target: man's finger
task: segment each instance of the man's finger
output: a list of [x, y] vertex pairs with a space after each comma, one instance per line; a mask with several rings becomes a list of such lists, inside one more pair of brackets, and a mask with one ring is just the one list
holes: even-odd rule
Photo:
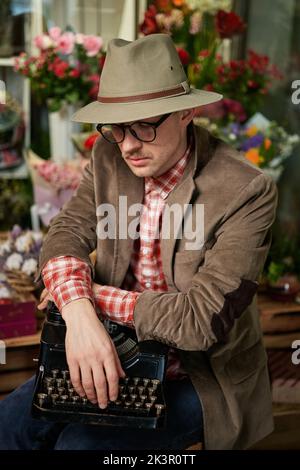
[[107, 389], [108, 387], [107, 382], [107, 378], [106, 378], [104, 373], [103, 368], [99, 363], [94, 363], [92, 372], [93, 374], [93, 379], [96, 391], [98, 403], [100, 408], [106, 408], [108, 403], [108, 396]]
[[90, 401], [95, 404], [97, 403], [97, 396], [94, 384], [92, 372], [91, 368], [87, 365], [81, 365], [80, 371], [81, 375], [81, 384], [85, 394]]

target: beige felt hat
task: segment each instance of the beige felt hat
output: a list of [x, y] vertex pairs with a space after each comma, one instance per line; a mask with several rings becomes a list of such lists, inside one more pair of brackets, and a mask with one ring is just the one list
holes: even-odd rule
[[114, 39], [109, 41], [106, 58], [101, 76], [97, 100], [83, 107], [73, 115], [72, 120], [80, 122], [95, 123], [116, 123], [129, 122], [159, 115], [209, 104], [222, 99], [222, 95], [212, 92], [190, 88], [175, 46], [169, 35], [165, 34], [153, 34], [138, 39], [132, 42], [120, 39]]

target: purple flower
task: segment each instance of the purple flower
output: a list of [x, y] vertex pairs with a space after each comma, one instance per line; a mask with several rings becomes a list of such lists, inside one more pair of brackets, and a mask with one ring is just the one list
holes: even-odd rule
[[260, 147], [264, 140], [264, 136], [261, 134], [259, 133], [249, 138], [245, 141], [242, 143], [241, 148], [242, 151], [246, 151], [252, 148]]

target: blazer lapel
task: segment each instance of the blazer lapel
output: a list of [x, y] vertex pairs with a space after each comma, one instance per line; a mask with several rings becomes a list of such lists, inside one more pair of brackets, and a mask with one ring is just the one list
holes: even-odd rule
[[[199, 174], [210, 158], [214, 148], [214, 143], [210, 139], [209, 133], [204, 129], [193, 125], [194, 149], [189, 160], [181, 181], [170, 194], [166, 200], [166, 205], [170, 206], [174, 204], [178, 204], [178, 207], [181, 206], [181, 222], [178, 226], [182, 227], [182, 220], [184, 216], [184, 205], [189, 204], [191, 201], [196, 186], [194, 179]], [[163, 270], [169, 288], [174, 288], [173, 269], [173, 258], [177, 240], [178, 238], [178, 233], [172, 233], [172, 229], [170, 238], [161, 238], [161, 251]], [[165, 210], [163, 214], [162, 227], [166, 222], [167, 212]], [[199, 183], [198, 185], [198, 191], [200, 194]]]
[[128, 215], [129, 208], [134, 204], [143, 204], [144, 188], [144, 179], [136, 176], [133, 174], [120, 155], [118, 161], [116, 168], [117, 172], [117, 197], [119, 197], [115, 204], [116, 212], [116, 237], [114, 245], [114, 262], [111, 274], [111, 285], [121, 286], [129, 266], [133, 248], [134, 239], [128, 235], [128, 225], [141, 215], [137, 212], [132, 215]]

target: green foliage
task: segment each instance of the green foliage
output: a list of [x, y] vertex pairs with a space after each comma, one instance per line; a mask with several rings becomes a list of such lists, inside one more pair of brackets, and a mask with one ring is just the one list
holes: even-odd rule
[[23, 180], [16, 180], [0, 179], [0, 230], [5, 231], [9, 230], [16, 224], [26, 227], [30, 226], [30, 207], [33, 203], [33, 199], [31, 182], [29, 179]]

